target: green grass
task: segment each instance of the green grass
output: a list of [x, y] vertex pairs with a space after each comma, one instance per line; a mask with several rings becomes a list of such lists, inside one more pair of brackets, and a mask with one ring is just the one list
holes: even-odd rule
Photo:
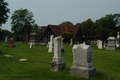
[[[10, 48], [6, 47], [6, 44], [8, 43], [2, 42], [0, 44], [0, 49], [2, 49], [2, 54], [0, 54], [0, 80], [88, 80], [88, 79], [74, 76], [70, 75], [70, 67], [72, 66], [73, 60], [72, 46], [66, 45], [64, 45], [64, 48], [65, 52], [61, 54], [65, 63], [66, 63], [66, 70], [62, 72], [58, 72], [50, 71], [50, 63], [52, 62], [52, 58], [54, 54], [52, 53], [48, 53], [48, 48], [45, 46], [34, 46], [30, 49], [28, 44], [26, 43], [14, 43], [17, 45], [21, 45], [14, 48]], [[120, 49], [113, 51], [109, 51], [104, 48], [101, 50], [100, 51], [97, 47], [93, 46], [92, 49], [93, 49], [92, 56], [93, 65], [96, 67], [97, 71], [97, 76], [89, 79], [90, 80], [120, 80]], [[16, 74], [20, 75], [27, 74], [25, 75], [30, 74], [30, 76], [20, 77], [19, 76], [15, 77], [10, 77], [10, 75], [18, 75]], [[20, 58], [24, 58], [28, 60], [25, 62], [20, 62], [17, 60], [22, 59]], [[8, 57], [4, 56], [5, 54], [8, 55], [13, 55], [13, 57]], [[3, 75], [9, 75], [9, 77], [3, 77]]]

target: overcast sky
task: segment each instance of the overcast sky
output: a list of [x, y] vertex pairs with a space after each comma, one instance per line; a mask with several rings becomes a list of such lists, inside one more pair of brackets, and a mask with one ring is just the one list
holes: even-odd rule
[[98, 19], [105, 16], [105, 15], [110, 14], [120, 13], [120, 0], [4, 0], [9, 3], [8, 9], [9, 8], [11, 13], [9, 18], [7, 23], [6, 21], [6, 24], [2, 25], [2, 29], [6, 29], [10, 31], [11, 31], [11, 24], [10, 26], [11, 20], [10, 18], [13, 11], [23, 8], [23, 9], [27, 8], [29, 11], [33, 12], [34, 16], [34, 18], [36, 21], [35, 23], [39, 25], [40, 26], [47, 26], [48, 24], [52, 24], [57, 25], [61, 23], [62, 22], [67, 21], [71, 21], [73, 24], [80, 23], [90, 18], [94, 21], [97, 19]]

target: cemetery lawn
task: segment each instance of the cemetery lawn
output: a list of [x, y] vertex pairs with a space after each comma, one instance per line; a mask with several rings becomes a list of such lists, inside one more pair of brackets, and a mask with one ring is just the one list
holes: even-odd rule
[[[95, 46], [92, 47], [93, 50], [92, 54], [92, 58], [93, 64], [96, 68], [97, 70], [97, 76], [92, 78], [86, 79], [88, 78], [83, 78], [70, 75], [70, 68], [73, 64], [73, 59], [72, 46], [68, 45], [64, 45], [64, 48], [65, 52], [61, 54], [63, 58], [63, 60], [66, 64], [66, 70], [62, 72], [58, 72], [50, 71], [50, 63], [52, 62], [52, 58], [54, 54], [52, 53], [48, 53], [48, 48], [45, 46], [34, 46], [30, 49], [28, 44], [26, 43], [15, 43], [15, 45], [21, 45], [14, 48], [10, 48], [6, 47], [6, 44], [8, 43], [2, 42], [0, 44], [0, 49], [2, 49], [2, 54], [0, 54], [0, 80], [120, 80], [120, 49], [119, 49], [115, 51], [109, 51], [104, 48], [101, 50], [100, 50]], [[20, 62], [19, 59], [22, 59], [20, 58], [27, 59], [27, 61], [24, 61]], [[11, 55], [14, 57], [7, 57], [3, 55]]]

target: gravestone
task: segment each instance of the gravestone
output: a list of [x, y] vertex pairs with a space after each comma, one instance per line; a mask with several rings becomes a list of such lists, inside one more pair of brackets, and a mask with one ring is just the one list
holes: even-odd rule
[[21, 59], [18, 61], [27, 61], [27, 59]]
[[49, 48], [48, 52], [54, 52], [54, 37], [55, 36], [51, 35], [49, 44]]
[[11, 55], [5, 55], [3, 56], [10, 57], [14, 57]]
[[8, 42], [8, 39], [6, 35], [5, 40], [5, 42]]
[[74, 45], [72, 49], [73, 53], [73, 64], [71, 68], [70, 67], [70, 71], [71, 75], [74, 75], [80, 77], [90, 78], [96, 76], [96, 69], [93, 65], [92, 58], [92, 47], [90, 45], [80, 44], [78, 45]]
[[32, 48], [32, 43], [30, 43], [30, 48]]
[[38, 41], [38, 37], [37, 33], [31, 33], [30, 35], [30, 39], [29, 46], [31, 42], [32, 44], [33, 45], [40, 45], [40, 43]]
[[97, 40], [96, 46], [98, 46], [100, 40]]
[[16, 47], [16, 45], [14, 45], [14, 41], [13, 38], [9, 38], [11, 39], [8, 39], [8, 45], [7, 43], [6, 47]]
[[98, 44], [98, 49], [102, 49], [102, 41], [100, 40]]
[[71, 45], [73, 45], [73, 39], [71, 37], [70, 44]]
[[117, 45], [115, 46], [119, 47], [120, 43], [120, 39], [119, 32], [117, 34]]
[[63, 36], [59, 36], [61, 39], [61, 52], [64, 52], [63, 41], [65, 39], [61, 37]]
[[116, 41], [115, 43], [116, 38], [114, 37], [110, 37], [106, 40], [108, 40], [108, 42], [106, 50], [116, 50]]
[[2, 50], [0, 48], [0, 54], [2, 54]]
[[56, 37], [55, 39], [54, 37], [54, 55], [53, 60], [50, 65], [50, 70], [59, 72], [65, 70], [66, 69], [66, 65], [63, 61], [63, 57], [61, 55], [61, 38], [60, 37]]

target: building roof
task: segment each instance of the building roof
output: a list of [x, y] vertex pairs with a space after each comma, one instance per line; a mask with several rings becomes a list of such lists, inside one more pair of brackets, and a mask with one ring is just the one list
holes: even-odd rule
[[64, 24], [59, 25], [61, 26], [57, 25], [50, 25], [41, 27], [42, 30], [44, 30], [48, 27], [50, 27], [56, 34], [58, 36], [63, 32], [72, 32], [73, 34], [73, 38], [74, 38], [78, 31], [81, 26], [80, 24], [74, 25], [69, 26]]
[[47, 26], [42, 26], [41, 29], [41, 31], [44, 31], [45, 30]]
[[59, 36], [62, 32], [62, 31], [60, 27], [61, 26], [55, 25], [47, 25]]
[[78, 31], [81, 26], [79, 25], [73, 25], [69, 26], [69, 32], [72, 32], [73, 34], [73, 38], [74, 38]]

